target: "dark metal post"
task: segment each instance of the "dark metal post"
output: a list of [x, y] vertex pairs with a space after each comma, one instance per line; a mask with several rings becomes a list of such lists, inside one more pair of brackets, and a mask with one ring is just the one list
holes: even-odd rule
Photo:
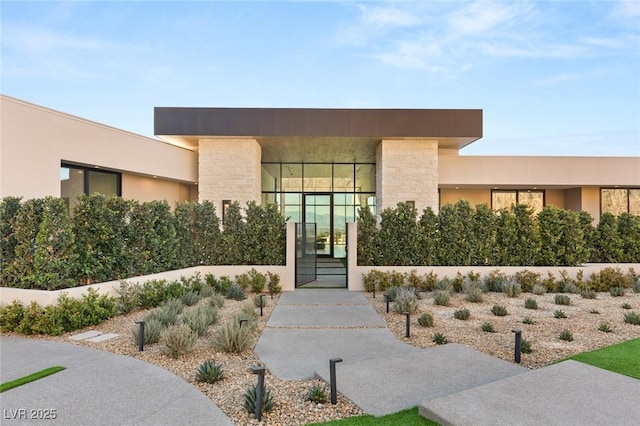
[[257, 420], [261, 421], [262, 414], [263, 408], [263, 400], [265, 367], [259, 366], [255, 367], [251, 367], [251, 372], [258, 375], [258, 381], [256, 391], [256, 395], [255, 410], [254, 415]]
[[264, 295], [262, 294], [259, 295], [260, 303], [260, 315], [262, 318], [263, 314], [263, 299]]
[[386, 291], [384, 294], [384, 298], [386, 303], [386, 313], [389, 313], [389, 295]]
[[336, 369], [335, 364], [344, 361], [340, 358], [331, 358], [330, 361], [330, 388], [331, 396], [330, 394], [331, 404], [336, 405], [337, 403], [337, 394], [336, 373]]
[[404, 313], [406, 317], [406, 329], [405, 336], [406, 338], [410, 338], [410, 313], [408, 312], [404, 312]]
[[517, 329], [512, 330], [512, 332], [516, 334], [515, 335], [514, 358], [515, 362], [519, 364], [521, 361], [521, 330]]
[[134, 322], [139, 325], [139, 351], [143, 351], [144, 349], [144, 341], [145, 321], [143, 320], [139, 320]]
[[248, 319], [244, 318], [240, 318], [239, 321], [240, 327], [241, 327], [248, 322]]
[[373, 298], [376, 298], [375, 288], [376, 286], [374, 281], [374, 283], [372, 288], [373, 290], [372, 289], [373, 294]]

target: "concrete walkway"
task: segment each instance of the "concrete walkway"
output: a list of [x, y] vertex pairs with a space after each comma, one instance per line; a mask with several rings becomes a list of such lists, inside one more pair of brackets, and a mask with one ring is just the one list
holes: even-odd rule
[[157, 366], [129, 357], [81, 346], [40, 340], [0, 336], [0, 382], [4, 383], [55, 366], [64, 366], [65, 370], [0, 394], [2, 412], [1, 425], [35, 424], [36, 420], [30, 419], [32, 410], [55, 410], [56, 420], [39, 420], [48, 423], [66, 425], [174, 425], [179, 424], [202, 425], [233, 425], [230, 419], [209, 399], [195, 387], [181, 378]]
[[402, 343], [394, 337], [363, 295], [345, 290], [321, 289], [301, 289], [281, 296], [255, 348], [255, 353], [276, 376], [285, 379], [300, 379], [318, 377], [329, 382], [329, 359], [336, 357], [344, 359], [337, 366], [337, 390], [369, 414], [382, 415], [419, 405], [421, 414], [442, 424], [463, 425], [501, 424], [508, 425], [537, 424], [633, 424], [640, 416], [640, 381], [571, 361], [536, 370], [528, 370], [509, 362], [494, 358], [462, 345], [452, 344], [426, 349], [421, 349]]

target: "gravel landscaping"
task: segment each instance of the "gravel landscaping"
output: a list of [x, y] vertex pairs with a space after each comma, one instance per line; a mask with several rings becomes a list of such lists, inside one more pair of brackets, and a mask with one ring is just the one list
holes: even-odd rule
[[[598, 293], [596, 299], [584, 299], [578, 294], [569, 294], [571, 305], [556, 305], [553, 294], [535, 295], [526, 292], [513, 299], [501, 293], [485, 293], [481, 303], [466, 302], [464, 294], [451, 294], [449, 307], [434, 305], [432, 293], [421, 293], [417, 314], [411, 315], [411, 338], [405, 338], [405, 315], [385, 312], [385, 303], [379, 292], [374, 300], [369, 292], [365, 294], [386, 324], [401, 341], [420, 347], [436, 346], [433, 340], [434, 333], [442, 333], [449, 342], [464, 344], [490, 355], [509, 361], [513, 360], [513, 329], [521, 329], [523, 337], [531, 343], [532, 353], [522, 355], [522, 366], [537, 368], [578, 353], [640, 337], [640, 326], [623, 323], [623, 315], [631, 311], [640, 312], [640, 293], [627, 292], [623, 297], [613, 297], [608, 293]], [[307, 400], [307, 392], [317, 380], [283, 381], [267, 372], [265, 383], [273, 394], [275, 403], [273, 411], [264, 415], [262, 423], [257, 422], [243, 407], [245, 390], [256, 383], [256, 377], [248, 369], [259, 364], [259, 360], [253, 355], [253, 348], [277, 301], [277, 295], [264, 310], [264, 316], [259, 318], [251, 348], [239, 354], [226, 354], [212, 349], [209, 343], [216, 330], [243, 305], [252, 302], [227, 300], [220, 310], [218, 323], [199, 339], [193, 352], [175, 359], [162, 354], [160, 344], [146, 345], [144, 353], [139, 351], [131, 336], [135, 320], [142, 319], [147, 311], [138, 311], [114, 318], [103, 324], [57, 337], [41, 336], [41, 338], [89, 346], [125, 355], [156, 364], [178, 375], [196, 386], [213, 401], [238, 425], [294, 425], [325, 421], [358, 415], [363, 412], [351, 402], [340, 396], [336, 407], [328, 403], [317, 404]], [[225, 378], [213, 384], [200, 383], [196, 379], [196, 368], [204, 361], [212, 358], [223, 366]], [[90, 329], [119, 334], [117, 338], [98, 343], [70, 341], [68, 337]], [[429, 311], [434, 317], [434, 327], [418, 326], [418, 315]], [[493, 305], [505, 306], [509, 315], [498, 317], [491, 313]], [[454, 319], [454, 311], [468, 309], [470, 313], [469, 320]], [[562, 341], [558, 337], [563, 330], [569, 330], [573, 335], [573, 342]], [[528, 297], [537, 301], [538, 309], [525, 309], [525, 301]], [[482, 332], [482, 324], [491, 322], [495, 332]], [[554, 318], [555, 310], [563, 310], [567, 318]], [[612, 332], [598, 331], [601, 324], [607, 324]], [[534, 323], [529, 325], [522, 322], [524, 317], [530, 317]], [[622, 304], [628, 304], [632, 309], [623, 309]]]

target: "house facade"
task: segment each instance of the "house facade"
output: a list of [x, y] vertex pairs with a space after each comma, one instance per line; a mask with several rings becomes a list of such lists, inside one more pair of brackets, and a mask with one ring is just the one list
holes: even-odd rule
[[316, 222], [318, 235], [325, 243], [319, 254], [344, 258], [346, 223], [356, 220], [359, 208], [366, 205], [379, 212], [400, 202], [410, 202], [420, 211], [465, 199], [473, 205], [484, 203], [498, 209], [522, 202], [539, 211], [545, 205], [589, 212], [597, 222], [603, 212], [640, 214], [640, 157], [532, 157], [459, 155], [460, 149], [482, 138], [482, 110], [225, 108], [154, 108], [154, 131], [158, 139], [144, 137], [2, 95], [0, 99], [0, 196], [43, 197], [48, 195], [66, 198], [71, 206], [77, 194], [99, 192], [145, 201], [159, 199], [170, 202], [211, 200], [222, 213], [230, 202], [275, 203], [290, 222]]

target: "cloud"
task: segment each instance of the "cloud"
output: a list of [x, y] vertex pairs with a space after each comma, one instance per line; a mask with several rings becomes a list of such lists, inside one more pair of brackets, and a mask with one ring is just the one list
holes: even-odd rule
[[640, 2], [637, 0], [624, 0], [615, 2], [611, 12], [611, 16], [615, 18], [628, 19], [633, 19], [640, 18]]

